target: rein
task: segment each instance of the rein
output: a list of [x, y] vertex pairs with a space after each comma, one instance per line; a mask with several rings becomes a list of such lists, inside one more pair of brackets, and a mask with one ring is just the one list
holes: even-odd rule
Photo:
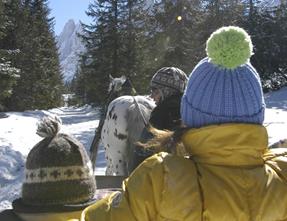
[[137, 92], [134, 87], [130, 79], [128, 77], [129, 84], [131, 85], [132, 91], [133, 96], [132, 94], [132, 96], [136, 107], [139, 112], [142, 119], [144, 123], [144, 124], [146, 128], [149, 124], [146, 120], [141, 110], [137, 101], [135, 97], [137, 94]]
[[132, 96], [134, 100], [135, 105], [137, 108], [141, 116], [145, 126], [146, 128], [149, 124], [144, 117], [144, 116], [141, 110], [137, 101], [136, 100], [135, 96]]

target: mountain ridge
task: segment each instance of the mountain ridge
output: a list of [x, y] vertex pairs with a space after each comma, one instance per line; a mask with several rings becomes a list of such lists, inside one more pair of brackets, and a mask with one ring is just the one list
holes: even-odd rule
[[60, 63], [61, 67], [61, 71], [63, 75], [63, 79], [65, 83], [67, 83], [71, 82], [76, 72], [79, 61], [80, 55], [81, 54], [85, 51], [85, 47], [79, 35], [83, 34], [83, 30], [81, 25], [80, 22], [75, 23], [74, 19], [69, 19], [65, 25], [62, 31], [59, 36], [56, 37]]

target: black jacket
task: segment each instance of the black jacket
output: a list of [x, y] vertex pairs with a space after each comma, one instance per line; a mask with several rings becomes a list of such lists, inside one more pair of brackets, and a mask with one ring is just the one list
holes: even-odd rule
[[165, 129], [169, 130], [173, 130], [177, 127], [179, 127], [181, 123], [180, 110], [180, 106], [182, 94], [176, 94], [178, 95], [173, 95], [167, 98], [162, 102], [155, 107], [151, 114], [150, 120], [149, 121], [152, 126], [156, 128], [161, 130]]

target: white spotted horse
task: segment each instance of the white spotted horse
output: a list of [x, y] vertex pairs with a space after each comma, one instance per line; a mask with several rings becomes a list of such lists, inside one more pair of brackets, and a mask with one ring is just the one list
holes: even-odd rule
[[[155, 106], [155, 104], [153, 100], [147, 96], [132, 96], [121, 96], [112, 101], [108, 106], [104, 122], [101, 133], [101, 140], [105, 150], [105, 155], [107, 163], [106, 175], [111, 175], [128, 176], [128, 168], [132, 161], [132, 157], [134, 156], [134, 143], [138, 141], [143, 130], [149, 120], [151, 112]], [[117, 84], [125, 83], [116, 78], [112, 80], [110, 90], [122, 88]]]

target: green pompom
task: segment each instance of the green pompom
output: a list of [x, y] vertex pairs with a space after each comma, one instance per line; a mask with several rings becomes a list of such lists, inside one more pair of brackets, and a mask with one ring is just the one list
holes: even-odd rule
[[246, 32], [246, 31], [238, 27], [230, 26], [228, 27], [224, 27], [219, 29], [212, 34], [207, 41], [206, 49], [207, 55], [212, 63], [221, 66], [225, 68], [233, 69], [248, 62], [249, 59], [253, 53], [253, 48], [250, 36]]

